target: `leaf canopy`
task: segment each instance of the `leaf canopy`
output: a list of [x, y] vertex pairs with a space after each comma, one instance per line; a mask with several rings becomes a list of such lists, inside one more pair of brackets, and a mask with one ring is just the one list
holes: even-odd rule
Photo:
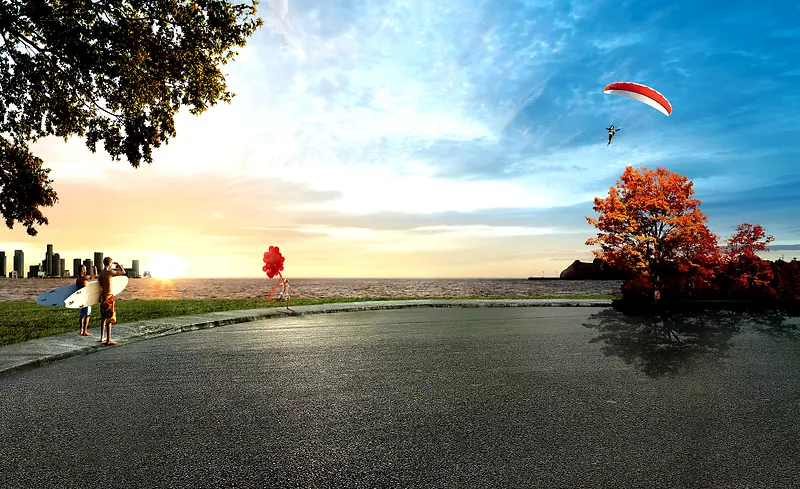
[[94, 153], [101, 141], [106, 152], [117, 162], [123, 157], [136, 169], [143, 162], [153, 163], [152, 150], [176, 136], [174, 116], [184, 106], [197, 116], [220, 101], [230, 103], [234, 94], [228, 91], [221, 69], [263, 22], [256, 15], [257, 2], [236, 4], [223, 0], [4, 0], [0, 5], [0, 193], [0, 211], [9, 228], [20, 221], [30, 235], [37, 235], [35, 224], [44, 225], [48, 222], [39, 208], [53, 205], [58, 199], [40, 159], [31, 154], [28, 144], [46, 136], [85, 137], [87, 147]]
[[599, 214], [599, 218], [586, 217], [587, 221], [599, 230], [597, 236], [586, 241], [586, 245], [600, 245], [600, 250], [593, 253], [610, 264], [626, 271], [656, 277], [667, 267], [690, 266], [686, 261], [700, 258], [700, 254], [710, 253], [716, 240], [705, 225], [707, 218], [699, 209], [701, 202], [694, 198], [693, 183], [686, 177], [662, 168], [655, 169], [627, 167], [615, 186], [610, 187], [608, 197], [595, 199], [593, 209]]

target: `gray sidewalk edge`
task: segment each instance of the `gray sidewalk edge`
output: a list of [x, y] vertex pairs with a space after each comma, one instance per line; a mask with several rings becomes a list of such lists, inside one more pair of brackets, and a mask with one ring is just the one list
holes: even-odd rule
[[[578, 299], [562, 299], [428, 300], [374, 301], [324, 304], [217, 312], [196, 315], [180, 316], [114, 325], [112, 329], [112, 337], [120, 346], [134, 342], [178, 333], [279, 317], [298, 316], [329, 313], [428, 307], [611, 307], [611, 300]], [[38, 367], [52, 362], [73, 356], [90, 353], [110, 347], [96, 343], [100, 333], [99, 326], [88, 330], [95, 336], [82, 338], [75, 332], [61, 334], [0, 347], [0, 377], [16, 371]]]

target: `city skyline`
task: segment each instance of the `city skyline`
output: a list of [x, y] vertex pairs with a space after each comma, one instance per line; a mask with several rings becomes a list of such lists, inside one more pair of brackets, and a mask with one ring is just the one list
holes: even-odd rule
[[[78, 256], [83, 249], [102, 249], [124, 264], [135, 258], [156, 277], [262, 277], [262, 254], [275, 244], [286, 258], [284, 275], [293, 278], [460, 278], [554, 276], [574, 260], [591, 261], [591, 249], [584, 241], [597, 233], [584, 217], [595, 217], [592, 198], [605, 196], [627, 166], [663, 167], [691, 178], [712, 232], [725, 239], [744, 221], [762, 225], [776, 239], [765, 259], [800, 255], [800, 173], [796, 129], [800, 124], [798, 5], [777, 2], [711, 1], [652, 3], [578, 1], [486, 2], [307, 2], [279, 0], [258, 5], [265, 24], [223, 69], [234, 98], [196, 117], [182, 110], [175, 119], [177, 136], [153, 152], [154, 163], [133, 170], [126, 161], [114, 162], [101, 148], [93, 155], [81, 139], [42, 138], [30, 147], [42, 159], [60, 199], [54, 207], [41, 209], [51, 222], [31, 238], [21, 226], [0, 230], [0, 249], [33, 251], [57, 241], [65, 257]], [[641, 82], [661, 92], [674, 107], [669, 117], [638, 101], [603, 93], [605, 85], [619, 81]], [[607, 146], [609, 123], [622, 129]]]
[[[70, 262], [57, 251], [56, 253], [54, 244], [48, 243], [45, 249], [45, 260], [30, 262], [25, 259], [26, 255], [24, 250], [13, 250], [12, 263], [9, 268], [7, 259], [11, 255], [5, 250], [0, 250], [0, 277], [8, 279], [12, 271], [17, 272], [18, 278], [29, 278], [32, 273], [37, 272], [37, 277], [58, 278], [76, 277], [81, 266], [86, 265], [88, 273], [92, 273], [92, 267], [97, 267], [98, 271], [103, 268], [102, 262], [106, 255], [102, 252], [93, 251], [92, 258], [72, 258], [72, 268], [66, 268], [66, 264]], [[142, 276], [142, 272], [140, 268], [138, 259], [130, 259], [131, 266], [126, 268], [122, 261], [115, 259], [113, 260], [121, 264], [131, 278], [138, 278]], [[18, 265], [21, 260], [21, 265]]]

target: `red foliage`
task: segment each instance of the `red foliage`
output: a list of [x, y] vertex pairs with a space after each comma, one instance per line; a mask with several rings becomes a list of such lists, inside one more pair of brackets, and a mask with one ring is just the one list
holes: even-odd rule
[[669, 262], [673, 277], [671, 287], [675, 292], [688, 293], [710, 292], [718, 290], [717, 278], [721, 270], [722, 256], [719, 247], [719, 238], [704, 225], [695, 227], [685, 228], [680, 231], [685, 235], [680, 238], [684, 244], [682, 248], [677, 249], [675, 255], [671, 257]]
[[270, 246], [269, 251], [264, 253], [263, 260], [265, 264], [262, 269], [270, 279], [277, 275], [281, 275], [280, 272], [284, 270], [284, 263], [285, 259], [280, 252], [279, 247], [275, 246]]
[[625, 298], [637, 301], [649, 301], [653, 299], [652, 292], [654, 289], [654, 283], [647, 275], [636, 274], [625, 280], [621, 288], [622, 293]]
[[774, 240], [773, 236], [767, 235], [762, 225], [753, 225], [745, 222], [737, 226], [737, 231], [727, 241], [727, 245], [724, 256], [724, 270], [729, 282], [729, 293], [773, 298], [778, 295], [771, 283], [774, 278], [772, 265], [758, 256], [757, 252], [769, 252], [768, 244]]
[[735, 261], [748, 260], [757, 261], [760, 259], [756, 253], [769, 251], [768, 244], [774, 240], [774, 236], [768, 235], [762, 225], [755, 225], [745, 222], [737, 226], [737, 232], [727, 239], [728, 245], [726, 251], [726, 258], [730, 261]]
[[789, 262], [777, 261], [773, 263], [774, 274], [775, 278], [772, 285], [775, 290], [775, 294], [778, 299], [784, 301], [800, 301], [800, 262], [793, 260]]

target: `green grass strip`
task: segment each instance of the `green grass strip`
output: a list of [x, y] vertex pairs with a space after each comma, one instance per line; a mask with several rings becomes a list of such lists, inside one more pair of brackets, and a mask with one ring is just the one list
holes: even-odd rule
[[[24, 302], [0, 302], [0, 346], [71, 332], [77, 333], [79, 329], [78, 310], [59, 307], [41, 307], [33, 301]], [[115, 325], [146, 320], [223, 311], [229, 311], [277, 307], [282, 307], [286, 303], [268, 302], [264, 299], [217, 299], [195, 300], [130, 300], [118, 299], [117, 304], [118, 321]], [[612, 296], [547, 296], [531, 297], [520, 296], [516, 297], [451, 297], [423, 298], [427, 300], [446, 300], [539, 299], [579, 299], [610, 300], [618, 297]], [[372, 301], [409, 300], [417, 300], [421, 298], [403, 297], [393, 298], [362, 298], [292, 299], [291, 306]], [[99, 306], [93, 306], [93, 314], [88, 327], [92, 328], [99, 327]]]

